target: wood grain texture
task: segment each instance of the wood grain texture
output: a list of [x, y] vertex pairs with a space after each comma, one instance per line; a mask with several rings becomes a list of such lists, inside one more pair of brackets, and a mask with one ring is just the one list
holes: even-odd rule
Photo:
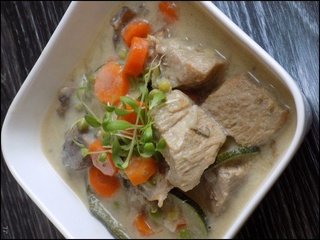
[[[267, 52], [291, 75], [307, 98], [312, 109], [313, 117], [311, 128], [300, 148], [293, 159], [278, 180], [252, 214], [236, 236], [237, 239], [259, 238], [258, 239], [278, 238], [310, 239], [319, 238], [319, 69], [319, 1], [282, 2], [222, 1], [212, 1], [215, 5], [238, 25], [245, 32], [252, 38]], [[23, 1], [1, 1], [1, 127], [11, 102], [40, 55], [69, 5], [71, 1]], [[2, 156], [1, 157], [1, 239], [63, 239], [64, 237], [45, 216], [18, 184], [10, 172]]]

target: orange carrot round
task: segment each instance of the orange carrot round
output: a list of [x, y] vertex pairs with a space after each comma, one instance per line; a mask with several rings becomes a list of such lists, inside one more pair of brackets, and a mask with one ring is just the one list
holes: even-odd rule
[[140, 233], [141, 235], [146, 236], [150, 235], [154, 233], [150, 226], [148, 224], [146, 220], [146, 218], [144, 214], [140, 213], [141, 214], [138, 214], [133, 223], [133, 224]]
[[158, 6], [160, 11], [168, 22], [172, 22], [178, 19], [178, 9], [174, 2], [166, 1], [161, 1]]
[[[110, 176], [114, 176], [118, 171], [118, 169], [114, 164], [111, 153], [107, 152], [106, 153], [106, 158], [103, 163], [99, 161], [99, 153], [91, 154], [91, 157], [92, 161], [96, 168], [97, 168], [104, 174]], [[100, 139], [98, 139], [89, 144], [88, 148], [89, 152], [99, 151], [103, 151], [105, 150]]]
[[123, 74], [123, 69], [121, 65], [115, 62], [108, 62], [100, 69], [96, 77], [96, 80], [94, 86], [94, 91], [97, 96], [101, 102], [106, 103], [112, 103], [116, 104], [119, 102], [119, 98], [127, 94], [129, 90], [130, 86], [129, 82], [124, 73]]
[[117, 177], [104, 175], [100, 170], [93, 165], [92, 165], [89, 170], [89, 182], [90, 184], [97, 193], [101, 196], [106, 197], [110, 197], [119, 189], [120, 185], [120, 181]]
[[140, 73], [142, 73], [143, 69], [146, 59], [149, 47], [149, 43], [147, 39], [146, 38], [134, 37], [132, 40], [132, 42], [123, 70], [125, 74], [133, 77], [137, 77]]
[[146, 158], [135, 156], [133, 156], [130, 160], [128, 167], [125, 170], [126, 175], [134, 186], [145, 182], [156, 172], [157, 168], [157, 164], [156, 160], [152, 157]]
[[130, 47], [132, 43], [131, 42], [134, 37], [137, 37], [146, 38], [148, 34], [152, 31], [150, 24], [145, 20], [140, 19], [136, 19], [128, 23], [127, 25], [122, 31], [121, 35], [123, 40], [126, 44], [129, 48]]

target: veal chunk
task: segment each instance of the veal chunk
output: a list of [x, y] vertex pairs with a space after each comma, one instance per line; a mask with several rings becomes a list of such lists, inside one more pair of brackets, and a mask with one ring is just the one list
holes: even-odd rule
[[182, 88], [186, 89], [203, 87], [204, 86], [208, 87], [213, 86], [220, 82], [226, 66], [226, 60], [223, 58], [212, 49], [207, 49], [199, 45], [194, 44], [189, 40], [174, 38], [159, 38], [156, 44], [156, 51], [161, 55], [165, 55], [162, 60], [161, 67], [161, 75], [171, 83], [171, 88]]
[[62, 162], [65, 167], [74, 170], [81, 170], [86, 168], [92, 165], [91, 157], [88, 155], [84, 157], [82, 155], [79, 146], [75, 144], [70, 134], [72, 134], [74, 139], [75, 139], [79, 142], [87, 146], [93, 141], [95, 140], [95, 134], [90, 131], [83, 133], [80, 132], [77, 128], [73, 128], [71, 132], [67, 131], [65, 133], [64, 138], [65, 136], [65, 141], [62, 148]]
[[169, 171], [167, 175], [168, 181], [174, 186], [179, 188], [184, 191], [188, 191], [197, 185], [200, 181], [201, 176], [206, 168], [214, 162], [218, 151], [225, 141], [227, 137], [220, 128], [204, 110], [192, 102], [187, 95], [178, 90], [175, 90], [167, 95], [166, 105], [159, 109], [154, 115], [154, 127], [158, 135], [164, 138], [167, 144], [165, 149], [162, 153], [169, 166]]
[[278, 104], [273, 94], [252, 81], [248, 74], [241, 74], [232, 77], [224, 82], [220, 88], [208, 96], [208, 97], [202, 105], [202, 107], [212, 113], [213, 117], [223, 128], [228, 135], [233, 137], [238, 144], [245, 146], [251, 146], [264, 144], [266, 142], [283, 126], [287, 119], [289, 112], [289, 110]]
[[[201, 178], [200, 184], [195, 187], [189, 194], [206, 209], [218, 216], [226, 210], [230, 199], [234, 198], [235, 195], [240, 185], [244, 183], [248, 179], [248, 175], [251, 170], [251, 163], [246, 163], [246, 159], [238, 159], [231, 162], [225, 163], [215, 167], [211, 167], [210, 169], [206, 170]], [[199, 192], [204, 193], [199, 196]]]

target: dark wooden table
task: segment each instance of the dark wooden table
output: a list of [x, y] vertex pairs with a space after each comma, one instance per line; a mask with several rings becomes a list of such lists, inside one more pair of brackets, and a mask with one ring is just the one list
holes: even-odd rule
[[[289, 238], [302, 239], [319, 238], [319, 70], [319, 1], [301, 2], [235, 2], [213, 1], [217, 6], [276, 60], [293, 77], [311, 105], [313, 116], [312, 126], [300, 148], [293, 159], [284, 172], [235, 237], [240, 239], [256, 238]], [[10, 104], [47, 43], [69, 5], [70, 1], [34, 1], [30, 2], [6, 1], [1, 1], [1, 127]], [[14, 238], [33, 239], [45, 238], [50, 239], [64, 239], [62, 235], [25, 193], [10, 173], [2, 156], [1, 157], [1, 239], [10, 239]]]

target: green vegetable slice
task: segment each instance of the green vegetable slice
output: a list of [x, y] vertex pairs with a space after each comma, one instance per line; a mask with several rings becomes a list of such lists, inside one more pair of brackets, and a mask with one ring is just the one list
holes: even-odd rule
[[130, 238], [127, 234], [122, 226], [116, 221], [105, 207], [101, 204], [99, 200], [94, 193], [89, 184], [87, 187], [87, 195], [89, 204], [89, 208], [92, 215], [96, 217], [109, 231], [115, 238], [120, 239], [128, 239]]
[[220, 164], [233, 159], [241, 155], [245, 155], [250, 154], [257, 153], [260, 151], [259, 147], [255, 146], [251, 146], [253, 147], [238, 147], [238, 148], [227, 151], [221, 153], [217, 156], [215, 161], [214, 164], [212, 164], [210, 168], [215, 166], [220, 165]]
[[197, 203], [182, 192], [181, 190], [175, 188], [170, 191], [168, 195], [168, 199], [178, 206], [182, 213], [186, 221], [186, 226], [190, 235], [190, 238], [195, 239], [203, 239], [208, 237], [208, 230], [206, 216], [202, 209], [201, 208]]

